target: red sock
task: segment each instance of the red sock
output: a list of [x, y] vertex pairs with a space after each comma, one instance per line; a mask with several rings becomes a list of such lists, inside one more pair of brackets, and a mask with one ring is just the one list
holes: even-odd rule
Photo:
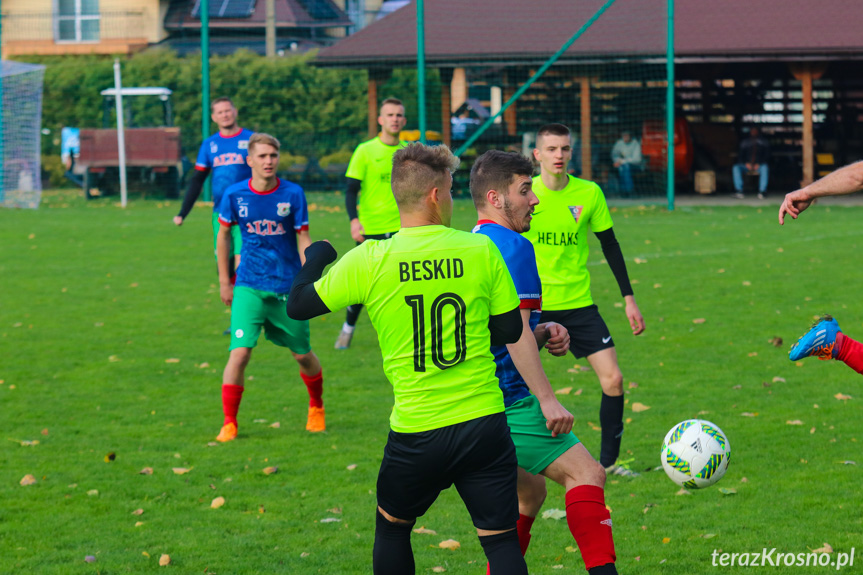
[[590, 485], [579, 485], [566, 492], [565, 496], [567, 524], [580, 550], [587, 570], [610, 563], [615, 563], [616, 557], [613, 540], [610, 515], [605, 505], [603, 488]]
[[323, 389], [322, 390], [323, 384], [322, 371], [313, 376], [308, 376], [300, 372], [301, 377], [307, 388], [310, 399], [309, 406], [321, 408], [323, 405], [322, 395]]
[[838, 334], [836, 344], [839, 348], [837, 358], [853, 369], [857, 372], [863, 374], [863, 345], [844, 334]]
[[225, 417], [224, 424], [232, 423], [237, 426], [237, 416], [244, 389], [244, 386], [231, 384], [222, 384], [222, 398], [223, 410]]
[[535, 517], [531, 517], [526, 515], [520, 514], [517, 523], [517, 530], [521, 551], [523, 556], [525, 555], [531, 538], [530, 530], [535, 520]]

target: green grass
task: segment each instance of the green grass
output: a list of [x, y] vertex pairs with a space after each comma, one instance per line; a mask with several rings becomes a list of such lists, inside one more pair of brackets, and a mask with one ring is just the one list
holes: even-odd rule
[[[0, 573], [139, 573], [158, 570], [158, 556], [169, 553], [175, 573], [370, 573], [376, 479], [393, 398], [381, 368], [379, 349], [365, 313], [351, 351], [332, 350], [343, 312], [312, 320], [312, 341], [324, 367], [328, 432], [313, 436], [304, 431], [307, 396], [290, 355], [263, 340], [254, 352], [241, 413], [239, 441], [211, 446], [221, 423], [220, 383], [227, 352], [229, 315], [219, 300], [207, 208], [198, 207], [181, 229], [170, 224], [178, 202], [133, 201], [125, 211], [106, 198], [87, 202], [70, 193], [52, 193], [37, 211], [0, 210]], [[819, 312], [832, 312], [849, 335], [863, 334], [863, 306], [856, 303], [863, 276], [859, 255], [863, 249], [863, 208], [815, 207], [798, 221], [778, 227], [774, 208], [726, 207], [683, 208], [671, 213], [656, 207], [615, 209], [613, 216], [648, 331], [637, 339], [629, 335], [617, 287], [593, 239], [591, 262], [595, 298], [615, 338], [627, 389], [625, 452], [639, 471], [656, 468], [662, 437], [676, 422], [699, 415], [718, 424], [730, 438], [734, 460], [718, 486], [683, 496], [662, 471], [648, 471], [638, 480], [610, 481], [607, 488], [621, 573], [745, 572], [711, 565], [712, 550], [802, 552], [828, 544], [841, 553], [863, 543], [860, 484], [862, 379], [840, 362], [788, 362], [786, 350]], [[438, 535], [413, 535], [418, 574], [440, 565], [453, 574], [482, 574], [485, 561], [465, 509], [451, 489], [418, 522]], [[542, 356], [555, 388], [574, 388], [560, 399], [576, 416], [575, 431], [593, 454], [598, 448], [599, 387], [592, 372], [568, 372], [585, 360]], [[527, 560], [532, 574], [581, 573], [584, 565], [563, 521], [537, 519]], [[312, 238], [329, 238], [342, 254], [352, 245], [339, 195], [310, 195]], [[468, 230], [476, 217], [470, 202], [456, 203], [455, 226]], [[563, 508], [563, 490], [551, 484], [545, 509]], [[452, 538], [463, 544], [456, 552], [437, 548], [438, 542]], [[810, 573], [813, 568], [775, 567], [774, 573]], [[36, 476], [36, 485], [18, 485], [25, 473]], [[219, 495], [227, 501], [219, 510], [209, 505]], [[263, 467], [278, 465], [278, 474], [264, 475]], [[192, 468], [186, 475], [172, 473], [173, 467]], [[854, 396], [845, 402], [833, 398], [838, 392]], [[736, 488], [736, 495], [721, 495], [719, 488]], [[632, 413], [634, 401], [651, 409]]]

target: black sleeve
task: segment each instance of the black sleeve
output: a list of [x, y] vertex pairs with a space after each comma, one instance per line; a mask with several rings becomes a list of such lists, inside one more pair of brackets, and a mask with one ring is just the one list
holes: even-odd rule
[[358, 205], [358, 198], [361, 187], [361, 181], [357, 179], [348, 177], [347, 180], [347, 186], [345, 200], [345, 207], [350, 220], [358, 218], [357, 203]]
[[634, 295], [628, 275], [624, 258], [619, 244], [616, 238], [612, 228], [599, 232], [594, 233], [600, 241], [603, 253], [617, 281], [622, 296]]
[[325, 241], [318, 241], [311, 244], [305, 251], [306, 262], [294, 279], [289, 295], [286, 310], [289, 317], [296, 320], [307, 320], [327, 313], [331, 311], [324, 303], [316, 291], [313, 284], [321, 277], [326, 266], [336, 260], [337, 253], [330, 243]]
[[209, 173], [209, 170], [206, 171], [195, 169], [182, 203], [181, 209], [178, 215], [184, 220], [190, 212], [201, 193], [205, 181]]
[[515, 343], [520, 339], [523, 331], [523, 321], [521, 315], [520, 309], [517, 307], [512, 310], [502, 314], [489, 316], [488, 326], [491, 333], [491, 346], [499, 346]]

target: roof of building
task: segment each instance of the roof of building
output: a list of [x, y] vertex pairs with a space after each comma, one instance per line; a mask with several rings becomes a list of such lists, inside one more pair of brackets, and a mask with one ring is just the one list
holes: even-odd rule
[[[684, 61], [691, 59], [728, 61], [747, 60], [853, 59], [863, 57], [863, 11], [858, 0], [713, 0], [675, 0], [675, 60]], [[607, 0], [584, 0], [563, 2], [556, 0], [428, 0], [424, 6], [426, 64], [441, 67], [499, 63], [540, 64], [556, 51], [605, 4]], [[562, 56], [559, 63], [620, 58], [654, 59], [666, 57], [667, 0], [615, 0], [607, 9]], [[321, 65], [348, 66], [397, 66], [415, 64], [417, 51], [416, 6], [415, 1], [319, 53], [316, 62]]]

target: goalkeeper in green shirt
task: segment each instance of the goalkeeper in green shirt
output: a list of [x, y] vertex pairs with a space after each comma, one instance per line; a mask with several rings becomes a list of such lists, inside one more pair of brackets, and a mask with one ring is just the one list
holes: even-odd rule
[[590, 275], [587, 268], [588, 249], [587, 230], [591, 229], [600, 241], [604, 255], [616, 279], [625, 302], [625, 311], [634, 336], [641, 334], [645, 328], [643, 317], [636, 303], [621, 250], [612, 228], [613, 223], [603, 193], [597, 184], [571, 176], [566, 172], [572, 153], [570, 130], [562, 124], [547, 124], [538, 131], [534, 157], [540, 165], [540, 174], [533, 179], [533, 190], [541, 203], [534, 213], [530, 230], [523, 235], [533, 243], [543, 290], [541, 322], [552, 321], [564, 325], [570, 333], [570, 351], [577, 358], [586, 357], [598, 377], [603, 392], [600, 408], [601, 444], [599, 460], [609, 475], [638, 476], [618, 459], [623, 431], [623, 378], [610, 332], [592, 299], [590, 289]]
[[387, 242], [366, 242], [350, 251], [320, 280], [324, 268], [337, 257], [334, 250], [327, 242], [316, 242], [306, 250], [306, 263], [294, 281], [286, 308], [293, 319], [307, 319], [356, 303], [364, 303], [379, 337], [384, 370], [394, 389], [395, 402], [390, 420], [391, 427], [377, 481], [377, 510], [373, 563], [375, 575], [410, 575], [416, 572], [410, 541], [412, 527], [444, 489], [454, 485], [469, 511], [493, 575], [527, 574], [515, 528], [518, 517], [516, 454], [507, 423], [490, 346], [515, 342], [521, 337], [522, 325], [518, 296], [500, 252], [488, 237], [450, 229], [452, 173], [459, 163], [447, 147], [412, 144], [393, 156], [392, 186], [401, 218], [401, 231]]
[[[381, 130], [378, 136], [359, 145], [353, 153], [346, 172], [347, 184], [345, 205], [350, 221], [351, 237], [359, 244], [366, 240], [385, 240], [393, 236], [400, 228], [399, 212], [391, 187], [392, 160], [394, 153], [406, 144], [400, 140], [400, 133], [406, 124], [405, 109], [401, 101], [395, 98], [388, 98], [382, 103], [378, 120]], [[348, 306], [345, 321], [335, 343], [335, 349], [347, 349], [350, 345], [356, 324], [363, 306], [358, 303]]]

